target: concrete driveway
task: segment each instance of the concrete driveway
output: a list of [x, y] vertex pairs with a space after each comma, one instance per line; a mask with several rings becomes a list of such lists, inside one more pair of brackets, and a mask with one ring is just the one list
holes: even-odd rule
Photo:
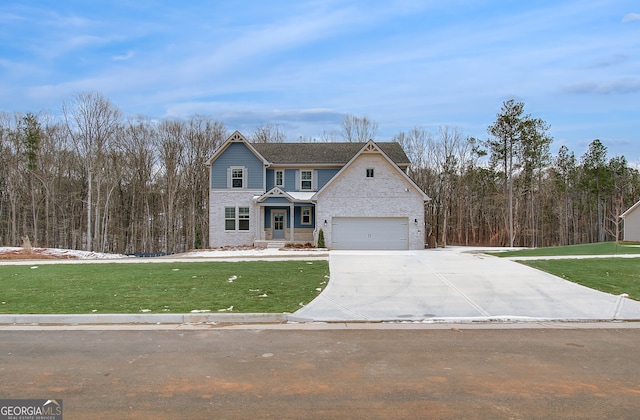
[[640, 302], [596, 291], [528, 267], [510, 260], [470, 252], [465, 248], [453, 248], [418, 251], [331, 251], [330, 256], [331, 279], [326, 289], [314, 300], [291, 316], [291, 320], [335, 321], [504, 320], [640, 320]]

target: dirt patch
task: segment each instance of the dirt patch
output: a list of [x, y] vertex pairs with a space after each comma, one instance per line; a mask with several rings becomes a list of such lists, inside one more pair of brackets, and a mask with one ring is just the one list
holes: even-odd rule
[[21, 249], [5, 251], [0, 252], [0, 260], [33, 260], [56, 259], [76, 259], [76, 257], [72, 255], [60, 255], [47, 253], [46, 249], [42, 249], [32, 248], [31, 250], [27, 250]]

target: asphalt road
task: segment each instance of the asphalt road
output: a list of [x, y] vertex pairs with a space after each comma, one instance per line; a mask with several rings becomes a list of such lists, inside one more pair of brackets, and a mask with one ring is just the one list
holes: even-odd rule
[[190, 329], [134, 330], [70, 329], [0, 330], [0, 398], [32, 398], [63, 399], [64, 419], [306, 419], [480, 418], [485, 419], [573, 418], [637, 418], [640, 411], [640, 367], [636, 352], [640, 345], [640, 329], [622, 323], [619, 328], [561, 328], [553, 324], [544, 328], [504, 329], [480, 329], [465, 325], [438, 328], [364, 325], [356, 329], [295, 329], [194, 327]]

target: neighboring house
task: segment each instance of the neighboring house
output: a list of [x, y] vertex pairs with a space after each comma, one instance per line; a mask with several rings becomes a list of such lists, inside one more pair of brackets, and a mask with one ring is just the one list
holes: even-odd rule
[[331, 249], [424, 249], [424, 203], [430, 199], [406, 174], [409, 163], [408, 158], [398, 143], [273, 143], [250, 144], [237, 130], [214, 153], [207, 163], [210, 169], [209, 232], [211, 247], [254, 245], [252, 246], [281, 246], [287, 243], [316, 243], [319, 230], [323, 230], [326, 246]]
[[624, 228], [623, 239], [626, 241], [640, 241], [640, 200], [627, 210], [620, 216], [624, 221]]

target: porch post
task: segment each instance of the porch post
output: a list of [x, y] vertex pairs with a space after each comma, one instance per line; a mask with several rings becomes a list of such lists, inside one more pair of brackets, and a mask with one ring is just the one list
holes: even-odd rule
[[264, 240], [264, 207], [260, 205], [258, 205], [256, 209], [255, 216], [256, 224], [255, 222], [256, 234], [256, 238], [259, 240]]
[[290, 206], [290, 242], [293, 243], [294, 241], [294, 203], [291, 203]]

